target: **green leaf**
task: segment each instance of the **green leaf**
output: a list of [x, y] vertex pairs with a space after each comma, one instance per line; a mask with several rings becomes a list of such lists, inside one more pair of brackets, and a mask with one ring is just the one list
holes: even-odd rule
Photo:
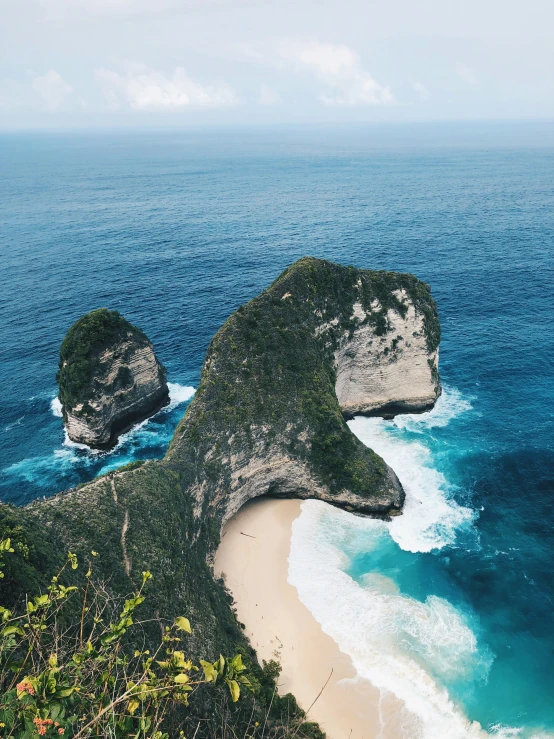
[[149, 729], [151, 724], [151, 720], [150, 718], [146, 716], [147, 717], [141, 717], [139, 722], [140, 728], [143, 732], [145, 732]]
[[191, 634], [192, 632], [189, 620], [181, 616], [176, 618], [174, 623], [178, 630], [184, 631], [187, 633]]
[[63, 698], [68, 697], [72, 695], [75, 689], [74, 687], [69, 687], [71, 688], [67, 688], [56, 691], [55, 696], [55, 697], [59, 698]]
[[128, 614], [133, 612], [135, 608], [144, 602], [145, 598], [141, 596], [134, 596], [136, 597], [126, 600], [125, 602], [123, 610], [121, 614], [121, 618], [124, 618]]
[[184, 673], [180, 673], [173, 678], [175, 683], [178, 684], [184, 684], [188, 682], [189, 682], [189, 676]]
[[242, 658], [241, 654], [237, 654], [231, 661], [231, 665], [234, 670], [239, 673], [244, 671], [247, 668], [243, 665], [242, 661]]
[[238, 684], [235, 680], [229, 680], [227, 682], [233, 702], [237, 701], [240, 695], [240, 688]]
[[127, 709], [130, 714], [133, 715], [137, 709], [139, 707], [140, 703], [137, 699], [132, 699], [128, 702], [127, 707]]
[[205, 678], [206, 681], [215, 683], [218, 678], [218, 673], [212, 664], [204, 660], [200, 660], [200, 663], [203, 669]]
[[192, 663], [190, 660], [186, 660], [185, 657], [184, 652], [180, 651], [174, 651], [172, 657], [172, 662], [177, 668], [190, 670], [192, 667]]
[[19, 626], [15, 625], [11, 625], [4, 628], [2, 632], [2, 636], [5, 637], [9, 636], [13, 634], [17, 634], [21, 636], [25, 635], [24, 629]]
[[58, 718], [63, 716], [63, 706], [57, 702], [53, 702], [50, 706], [50, 713], [49, 717], [53, 720], [59, 719]]

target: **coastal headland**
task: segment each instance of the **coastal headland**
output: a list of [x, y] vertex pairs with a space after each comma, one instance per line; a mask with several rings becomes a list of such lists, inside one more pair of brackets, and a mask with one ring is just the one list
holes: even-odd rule
[[212, 340], [206, 355], [200, 385], [162, 460], [137, 463], [25, 508], [0, 505], [0, 532], [24, 543], [7, 565], [2, 587], [6, 602], [20, 602], [27, 593], [44, 586], [70, 549], [85, 560], [92, 549], [99, 552], [97, 567], [109, 589], [120, 596], [130, 591], [146, 569], [154, 574], [149, 602], [153, 634], [160, 614], [169, 619], [186, 612], [194, 628], [188, 646], [193, 655], [212, 656], [241, 649], [256, 659], [232, 608], [232, 601], [221, 580], [214, 578], [213, 565], [223, 526], [245, 503], [257, 497], [316, 498], [357, 514], [385, 517], [401, 514], [405, 494], [393, 470], [350, 432], [345, 420], [358, 413], [391, 415], [401, 410], [422, 411], [431, 407], [441, 392], [438, 370], [439, 322], [429, 287], [410, 274], [363, 270], [305, 257], [284, 271], [268, 289], [232, 314]]

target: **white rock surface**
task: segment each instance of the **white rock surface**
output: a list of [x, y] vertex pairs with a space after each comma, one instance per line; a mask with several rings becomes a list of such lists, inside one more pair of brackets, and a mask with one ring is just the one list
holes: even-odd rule
[[[135, 340], [131, 337], [106, 350], [100, 357], [101, 366], [105, 370], [95, 378], [94, 389], [94, 398], [88, 402], [93, 412], [84, 413], [82, 404], [70, 409], [65, 409], [65, 424], [68, 435], [72, 441], [94, 447], [107, 447], [114, 444], [120, 434], [129, 429], [131, 425], [147, 418], [169, 402], [168, 390], [163, 369], [156, 357], [151, 343], [137, 346]], [[122, 366], [128, 367], [133, 382], [116, 389], [112, 389], [119, 371]]]
[[[423, 327], [423, 316], [417, 312], [403, 290], [397, 296], [408, 307], [404, 319], [397, 311], [389, 310], [387, 316], [389, 331], [382, 337], [375, 335], [372, 325], [364, 322], [365, 314], [359, 302], [353, 305], [353, 315], [360, 321], [351, 340], [346, 338], [334, 355], [337, 375], [335, 392], [344, 414], [410, 411], [422, 411], [432, 407], [440, 393], [440, 384], [438, 380], [438, 351], [429, 352]], [[380, 310], [381, 306], [376, 301], [371, 310]]]

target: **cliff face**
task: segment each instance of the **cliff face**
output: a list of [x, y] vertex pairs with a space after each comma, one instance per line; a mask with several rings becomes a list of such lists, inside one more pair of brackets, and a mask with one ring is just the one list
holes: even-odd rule
[[108, 448], [116, 443], [118, 436], [137, 422], [149, 417], [169, 402], [169, 397], [164, 368], [156, 358], [153, 347], [145, 335], [116, 312], [101, 309], [87, 314], [72, 326], [62, 344], [58, 377], [65, 426], [70, 440], [96, 448]]
[[[86, 557], [91, 548], [101, 553], [97, 565], [114, 591], [125, 594], [144, 569], [153, 572], [152, 612], [170, 618], [185, 613], [196, 626], [190, 644], [192, 653], [215, 655], [244, 642], [220, 585], [213, 581], [209, 566], [223, 523], [249, 499], [261, 495], [313, 497], [361, 514], [380, 516], [400, 515], [405, 494], [393, 471], [350, 432], [344, 417], [357, 412], [389, 412], [400, 407], [422, 409], [432, 404], [441, 391], [436, 365], [440, 331], [435, 305], [427, 285], [408, 274], [364, 271], [306, 257], [290, 267], [266, 291], [231, 315], [213, 339], [207, 352], [199, 388], [176, 432], [165, 458], [129, 471], [120, 471], [43, 502], [37, 502], [22, 512], [9, 510], [25, 530], [33, 526], [33, 538], [55, 541], [57, 552], [74, 551]], [[60, 396], [65, 406], [81, 391], [78, 381], [60, 377]], [[96, 358], [113, 369], [115, 358], [105, 345]], [[119, 338], [117, 345], [128, 366], [131, 359]], [[113, 380], [100, 382], [99, 398]]]
[[[353, 315], [358, 321], [353, 334], [342, 341], [334, 356], [337, 376], [335, 390], [340, 407], [346, 416], [357, 414], [392, 414], [402, 412], [419, 412], [431, 409], [441, 391], [438, 373], [438, 348], [430, 348], [427, 338], [424, 314], [420, 312], [404, 288], [393, 292], [404, 309], [390, 308], [385, 312], [387, 331], [381, 336], [376, 335], [374, 328], [367, 320], [367, 313], [359, 301], [353, 305]], [[368, 308], [373, 314], [384, 310], [376, 298]]]
[[185, 418], [174, 437], [165, 461], [171, 465], [194, 449], [194, 459], [203, 458], [206, 469], [213, 468], [217, 475], [198, 475], [190, 490], [195, 502], [194, 511], [199, 518], [214, 515], [223, 523], [248, 500], [262, 494], [319, 498], [341, 507], [373, 516], [399, 514], [405, 495], [393, 471], [350, 433], [343, 416], [360, 412], [431, 408], [441, 390], [436, 365], [440, 331], [435, 306], [428, 287], [410, 275], [359, 270], [313, 259], [302, 259], [285, 272], [268, 290], [232, 315], [212, 341], [206, 357], [201, 384]]

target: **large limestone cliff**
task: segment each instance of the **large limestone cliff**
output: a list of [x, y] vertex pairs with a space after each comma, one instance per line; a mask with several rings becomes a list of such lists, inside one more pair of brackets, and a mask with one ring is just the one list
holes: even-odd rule
[[[175, 433], [166, 457], [131, 470], [122, 470], [22, 510], [0, 508], [0, 535], [3, 515], [12, 529], [33, 530], [28, 539], [47, 543], [48, 552], [76, 551], [86, 557], [91, 549], [101, 552], [97, 565], [112, 590], [125, 594], [145, 569], [153, 572], [152, 614], [163, 613], [167, 619], [185, 612], [195, 626], [190, 644], [191, 652], [219, 654], [244, 641], [221, 587], [212, 577], [209, 564], [219, 540], [222, 524], [248, 500], [260, 495], [314, 497], [359, 514], [378, 516], [400, 515], [405, 494], [394, 472], [351, 433], [344, 418], [358, 412], [394, 412], [400, 408], [423, 409], [431, 405], [441, 392], [436, 363], [441, 331], [429, 287], [411, 275], [361, 270], [307, 257], [292, 265], [267, 290], [231, 315], [208, 347], [198, 390]], [[3, 582], [20, 594], [31, 577], [41, 578], [53, 569], [44, 555], [14, 570]]]
[[152, 345], [144, 334], [116, 312], [100, 309], [85, 315], [71, 327], [62, 344], [58, 377], [65, 426], [70, 440], [96, 448], [108, 448], [116, 443], [118, 437], [135, 423], [147, 418], [169, 402], [165, 370], [156, 357]]
[[340, 407], [346, 416], [357, 414], [393, 414], [401, 412], [420, 412], [430, 409], [434, 404], [440, 392], [438, 372], [438, 349], [429, 348], [424, 316], [406, 290], [402, 288], [393, 292], [400, 304], [385, 311], [376, 297], [370, 305], [369, 312], [385, 314], [386, 332], [382, 335], [376, 335], [374, 326], [367, 319], [368, 314], [359, 301], [353, 305], [353, 316], [358, 320], [353, 333], [342, 341], [334, 356], [337, 376], [335, 390]]
[[[170, 447], [165, 463], [171, 465], [193, 452], [194, 460], [203, 459], [204, 472], [197, 476], [191, 487], [196, 517], [214, 516], [223, 523], [248, 500], [263, 494], [319, 498], [341, 507], [370, 515], [395, 515], [400, 511], [405, 496], [395, 474], [384, 461], [355, 438], [346, 425], [344, 415], [399, 409], [423, 410], [432, 406], [440, 392], [437, 365], [439, 329], [435, 305], [427, 286], [410, 275], [345, 268], [320, 260], [306, 258], [293, 265], [263, 294], [238, 310], [214, 337], [207, 354], [199, 390]], [[218, 470], [215, 479], [205, 473], [209, 469]]]

